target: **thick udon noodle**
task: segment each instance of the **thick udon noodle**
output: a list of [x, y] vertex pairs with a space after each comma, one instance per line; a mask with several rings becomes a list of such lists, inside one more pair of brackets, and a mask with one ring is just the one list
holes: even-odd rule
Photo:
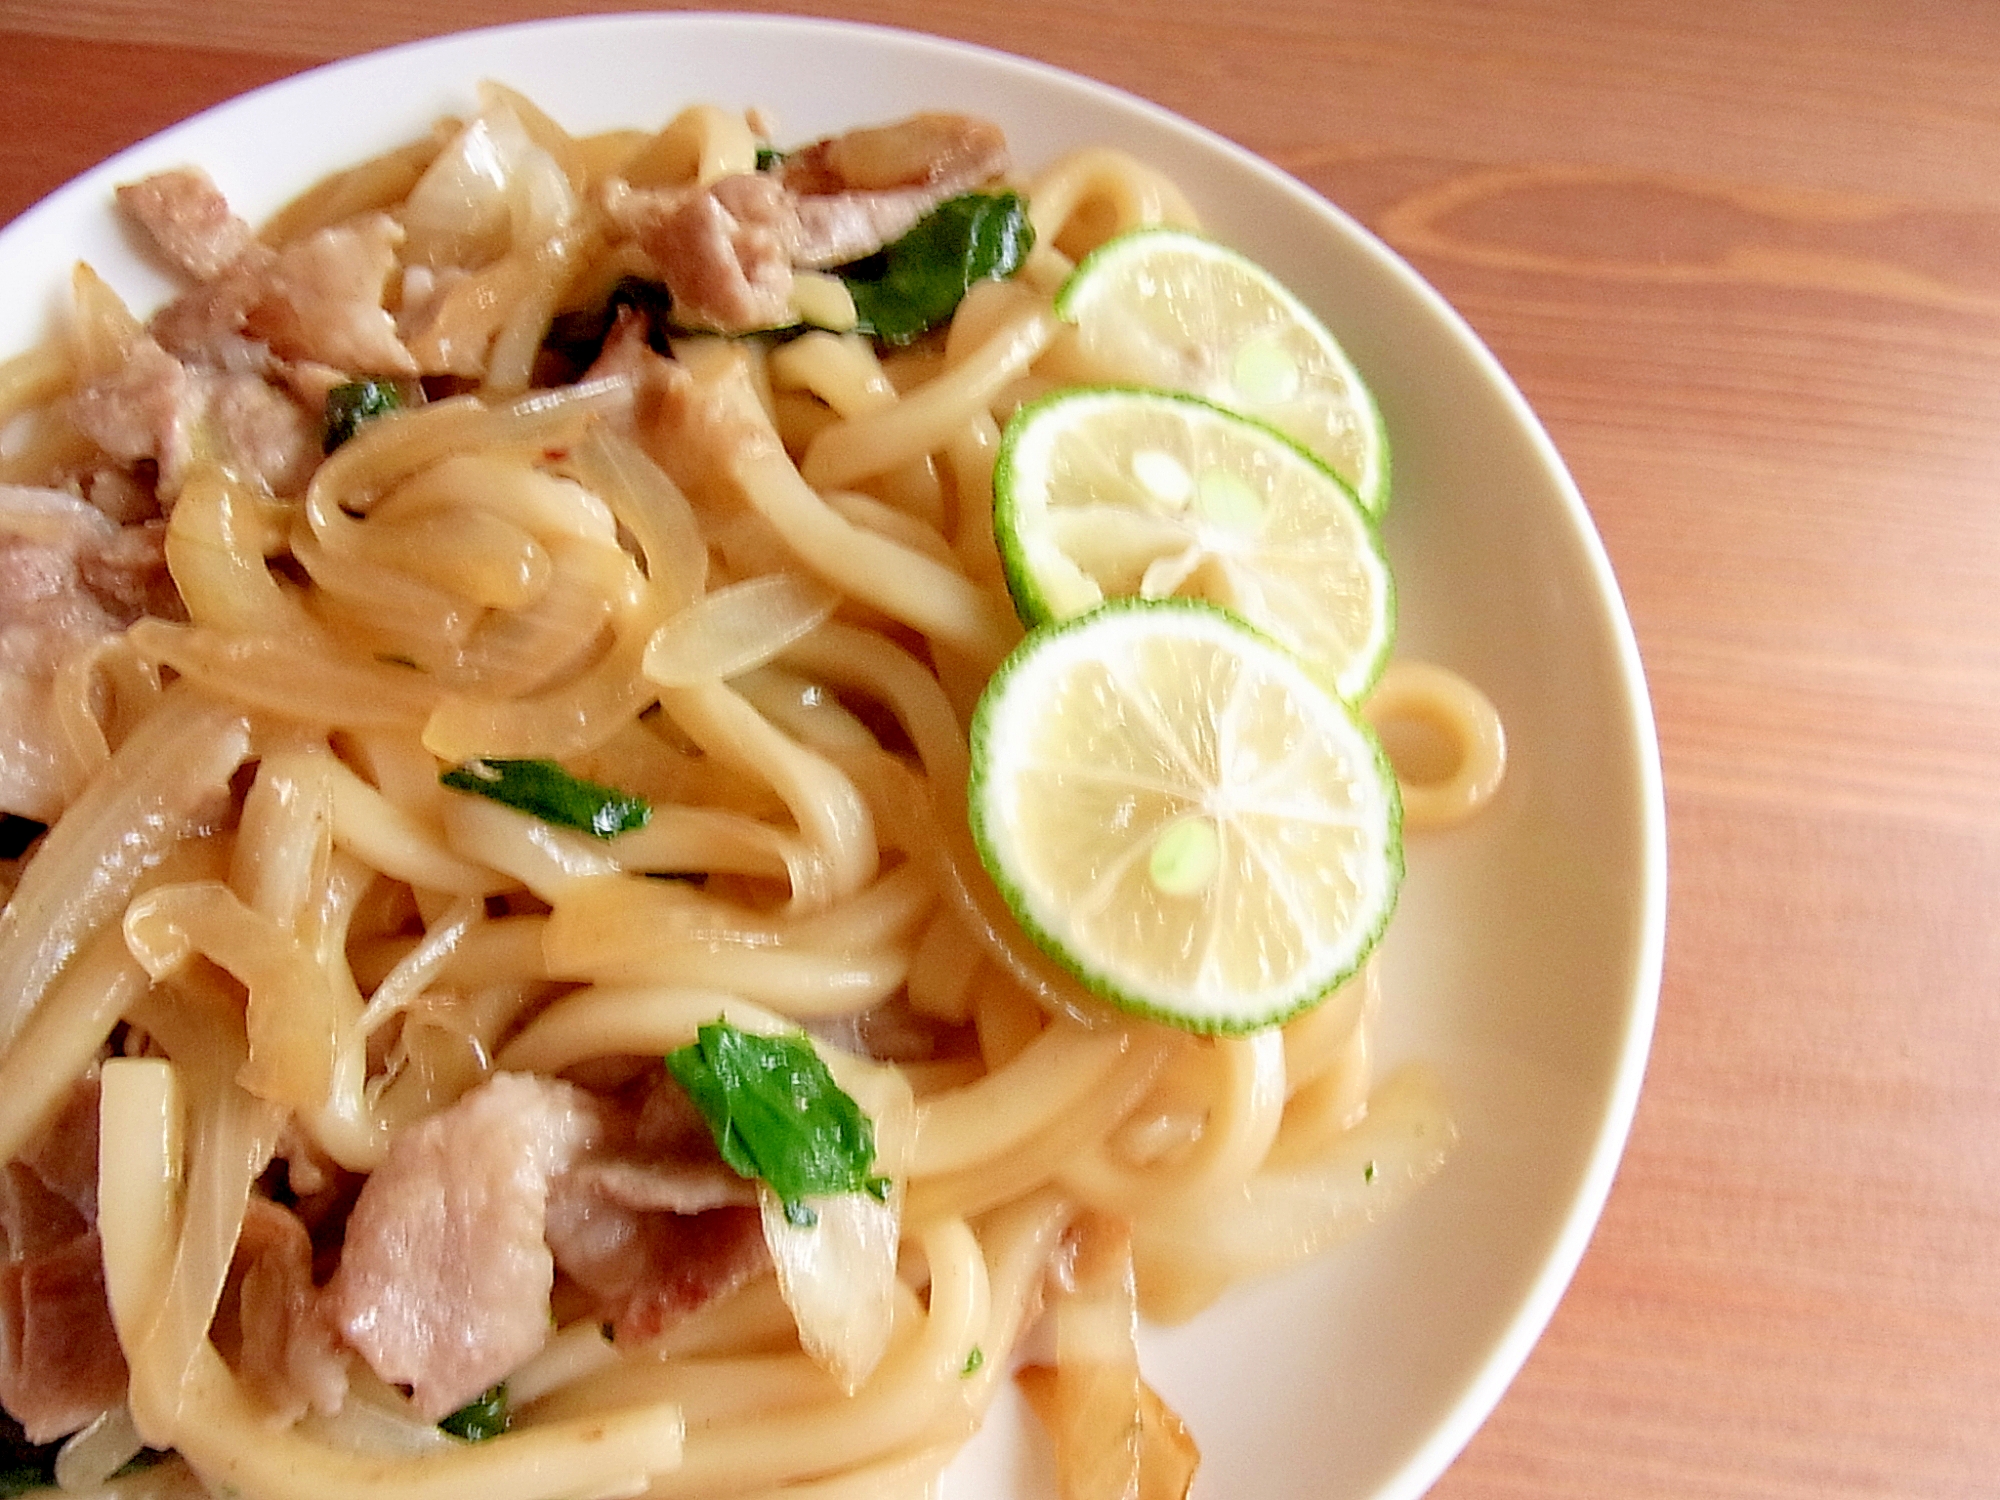
[[[20, 1152], [75, 1076], [101, 1069], [100, 1225], [109, 1295], [131, 1376], [129, 1405], [74, 1440], [73, 1472], [143, 1441], [176, 1449], [218, 1494], [526, 1500], [549, 1494], [898, 1496], [928, 1489], [1008, 1377], [1066, 1244], [1108, 1222], [1128, 1241], [1141, 1311], [1185, 1319], [1238, 1279], [1274, 1269], [1353, 1233], [1435, 1169], [1449, 1131], [1428, 1074], [1371, 1070], [1372, 970], [1281, 1031], [1201, 1040], [1100, 1010], [1022, 940], [979, 869], [964, 827], [965, 717], [985, 677], [1017, 636], [990, 530], [992, 461], [1006, 412], [1068, 376], [1051, 294], [1079, 254], [1119, 229], [1194, 219], [1174, 185], [1118, 151], [1084, 149], [1027, 182], [1038, 246], [1020, 277], [975, 287], [941, 339], [886, 357], [859, 336], [814, 332], [777, 345], [690, 338], [678, 347], [705, 414], [743, 440], [695, 459], [630, 380], [530, 391], [532, 352], [574, 288], [602, 275], [582, 234], [489, 274], [507, 289], [481, 391], [371, 424], [319, 468], [302, 503], [275, 501], [218, 466], [193, 469], [171, 515], [167, 553], [189, 620], [146, 620], [63, 667], [56, 700], [73, 799], [24, 869], [0, 927], [0, 1160]], [[625, 1351], [579, 1316], [510, 1377], [517, 1425], [491, 1442], [420, 1444], [394, 1390], [357, 1381], [340, 1416], [276, 1426], [210, 1338], [246, 1205], [289, 1129], [349, 1172], [369, 1172], [401, 1131], [499, 1070], [617, 1080], [721, 1015], [752, 1031], [811, 1025], [844, 1082], [876, 1111], [904, 1236], [887, 1353], [851, 1394], [801, 1350], [769, 1277], [696, 1312], [654, 1346]], [[545, 757], [653, 800], [648, 828], [602, 843], [440, 788], [439, 768], [475, 756]], [[1408, 789], [1411, 826], [1472, 811], [1497, 775], [1497, 720], [1448, 673], [1398, 666], [1383, 692], [1459, 746], [1449, 786]], [[69, 337], [6, 367], [8, 412], [56, 403], [126, 315], [87, 277]], [[743, 167], [742, 122], [697, 109], [660, 136], [567, 141], [573, 171], [643, 148], [706, 173]], [[421, 161], [401, 153], [305, 197], [266, 234], [295, 235], [393, 195]], [[899, 1063], [886, 1018], [956, 1045]], [[408, 1440], [387, 1457], [370, 1423]]]

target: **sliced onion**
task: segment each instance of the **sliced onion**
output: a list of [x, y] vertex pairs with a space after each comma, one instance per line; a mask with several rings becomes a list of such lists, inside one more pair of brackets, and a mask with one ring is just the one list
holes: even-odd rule
[[1334, 1139], [1321, 1157], [1310, 1165], [1258, 1171], [1222, 1205], [1206, 1204], [1142, 1218], [1135, 1224], [1134, 1249], [1142, 1307], [1150, 1318], [1177, 1322], [1195, 1313], [1228, 1284], [1283, 1268], [1346, 1240], [1391, 1211], [1441, 1170], [1456, 1138], [1439, 1079], [1429, 1068], [1410, 1064], [1388, 1077], [1371, 1093], [1365, 1118]]
[[642, 669], [651, 682], [676, 688], [725, 679], [764, 665], [826, 621], [839, 601], [839, 594], [819, 581], [798, 574], [780, 572], [720, 588], [675, 613], [655, 631], [648, 644]]
[[821, 1053], [837, 1081], [873, 1122], [876, 1146], [875, 1170], [892, 1180], [885, 1202], [865, 1192], [811, 1198], [818, 1222], [810, 1228], [791, 1224], [776, 1194], [760, 1184], [759, 1195], [765, 1239], [775, 1265], [780, 1291], [797, 1324], [802, 1349], [852, 1395], [868, 1377], [888, 1347], [893, 1326], [903, 1184], [914, 1141], [914, 1099], [902, 1074], [824, 1046]]
[[144, 1446], [127, 1405], [122, 1403], [104, 1412], [65, 1441], [55, 1461], [55, 1476], [59, 1489], [74, 1493], [94, 1491], [139, 1453]]
[[801, 1348], [852, 1396], [872, 1372], [888, 1346], [893, 1323], [896, 1253], [899, 1236], [899, 1210], [862, 1192], [808, 1199], [818, 1221], [810, 1226], [792, 1225], [776, 1193], [760, 1184], [759, 1197], [765, 1239], [773, 1260], [780, 1290], [797, 1323]]
[[498, 101], [463, 129], [426, 170], [405, 201], [402, 217], [408, 234], [406, 256], [412, 264], [478, 266], [498, 258], [512, 246], [534, 247], [549, 238], [576, 214], [576, 199], [561, 166], [533, 140], [510, 107]]
[[305, 1417], [296, 1430], [316, 1441], [344, 1451], [384, 1457], [414, 1457], [448, 1448], [455, 1441], [434, 1423], [421, 1418], [407, 1398], [355, 1364], [348, 1393], [339, 1411], [331, 1416], [315, 1414]]

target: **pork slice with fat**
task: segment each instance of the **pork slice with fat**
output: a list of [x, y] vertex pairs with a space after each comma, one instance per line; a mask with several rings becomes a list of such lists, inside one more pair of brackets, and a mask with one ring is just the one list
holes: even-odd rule
[[250, 225], [231, 210], [224, 196], [207, 174], [196, 168], [174, 168], [116, 188], [116, 200], [121, 211], [146, 235], [167, 261], [196, 281], [210, 280], [239, 259], [255, 240]]
[[93, 1074], [74, 1085], [32, 1144], [0, 1174], [0, 1353], [0, 1403], [21, 1425], [29, 1442], [46, 1444], [80, 1428], [126, 1397], [127, 1371], [110, 1313], [96, 1228], [95, 1165], [97, 1085]]
[[415, 1407], [429, 1419], [442, 1418], [483, 1392], [540, 1349], [549, 1332], [553, 1261], [544, 1236], [550, 1181], [579, 1158], [604, 1131], [603, 1107], [588, 1093], [562, 1081], [500, 1073], [445, 1110], [398, 1135], [384, 1163], [368, 1178], [350, 1217], [338, 1269], [325, 1291], [327, 1312], [346, 1340], [386, 1382], [410, 1386]]

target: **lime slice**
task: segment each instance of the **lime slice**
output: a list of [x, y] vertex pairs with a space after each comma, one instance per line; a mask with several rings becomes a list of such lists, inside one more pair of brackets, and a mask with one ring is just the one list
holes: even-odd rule
[[995, 469], [995, 528], [1009, 587], [1023, 622], [1031, 626], [1085, 612], [1112, 596], [1193, 597], [1224, 607], [1304, 657], [1345, 698], [1360, 699], [1382, 670], [1393, 637], [1394, 587], [1379, 535], [1351, 490], [1315, 457], [1275, 430], [1193, 397], [1154, 390], [1084, 387], [1065, 390], [1020, 410], [1008, 425]]
[[1192, 1031], [1233, 1034], [1273, 1025], [1308, 1007], [1354, 971], [1374, 945], [1392, 909], [1401, 879], [1400, 809], [1394, 776], [1369, 729], [1291, 653], [1222, 611], [1198, 602], [1118, 600], [1084, 616], [1033, 631], [990, 681], [972, 720], [971, 827], [983, 861], [1025, 932], [1088, 987], [1116, 1005]]
[[1267, 422], [1317, 454], [1354, 489], [1370, 515], [1380, 515], [1390, 490], [1389, 449], [1378, 408], [1351, 361], [1312, 311], [1267, 272], [1238, 253], [1196, 234], [1174, 229], [1145, 229], [1111, 239], [1086, 257], [1057, 294], [1056, 312], [1076, 329], [1074, 354], [1095, 379], [1185, 391]]

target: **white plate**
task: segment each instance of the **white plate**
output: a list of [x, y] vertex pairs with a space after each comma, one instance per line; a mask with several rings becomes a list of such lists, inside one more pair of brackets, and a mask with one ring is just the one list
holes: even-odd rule
[[[787, 141], [936, 106], [980, 113], [1005, 126], [1019, 162], [1033, 167], [1073, 144], [1104, 141], [1131, 150], [1174, 175], [1217, 235], [1256, 256], [1320, 311], [1375, 387], [1394, 443], [1395, 497], [1386, 526], [1402, 604], [1401, 651], [1445, 661], [1483, 685], [1506, 717], [1513, 763], [1499, 803], [1467, 831], [1412, 841], [1406, 892], [1387, 945], [1385, 1056], [1433, 1059], [1450, 1087], [1464, 1143], [1442, 1179], [1362, 1241], [1298, 1273], [1238, 1291], [1188, 1328], [1148, 1332], [1142, 1359], [1203, 1446], [1205, 1495], [1390, 1500], [1426, 1490], [1489, 1412], [1547, 1321], [1581, 1254], [1607, 1192], [1636, 1101], [1656, 1003], [1664, 919], [1664, 833], [1656, 740], [1629, 623], [1587, 512], [1543, 431], [1497, 364], [1441, 299], [1378, 242], [1296, 182], [1216, 136], [1114, 90], [1022, 60], [911, 34], [805, 20], [685, 14], [558, 21], [449, 37], [335, 65], [245, 96], [143, 143], [63, 189], [0, 233], [6, 285], [48, 292], [0, 302], [0, 349], [17, 349], [45, 332], [75, 259], [87, 258], [141, 308], [165, 288], [129, 250], [106, 210], [114, 183], [169, 165], [200, 162], [253, 221], [323, 173], [411, 137], [440, 112], [468, 110], [482, 76], [516, 85], [573, 130], [660, 123], [688, 101], [767, 107]], [[1052, 1493], [1045, 1460], [1011, 1397], [950, 1473], [949, 1500], [993, 1500]]]

